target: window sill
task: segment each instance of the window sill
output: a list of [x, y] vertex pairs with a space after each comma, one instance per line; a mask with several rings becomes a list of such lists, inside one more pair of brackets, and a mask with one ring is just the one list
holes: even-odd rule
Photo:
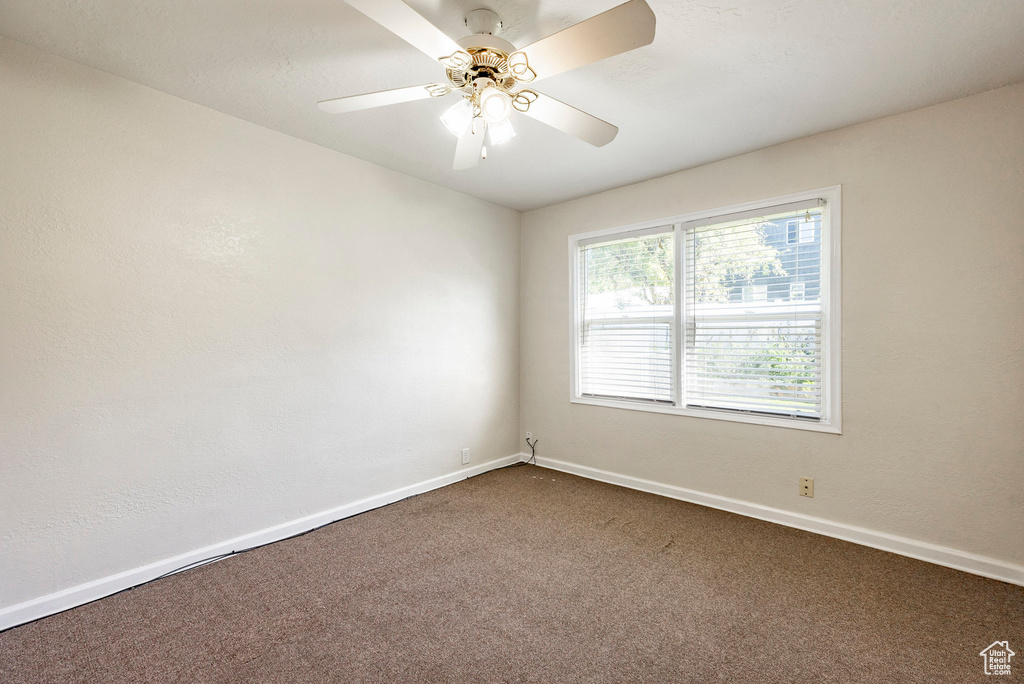
[[813, 421], [734, 412], [725, 410], [684, 408], [680, 407], [636, 401], [594, 398], [588, 397], [571, 397], [571, 403], [612, 408], [685, 416], [793, 429], [834, 434], [842, 434], [840, 425], [824, 421]]

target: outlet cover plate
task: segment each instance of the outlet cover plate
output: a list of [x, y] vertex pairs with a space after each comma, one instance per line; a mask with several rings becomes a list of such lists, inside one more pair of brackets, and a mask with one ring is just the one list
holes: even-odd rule
[[800, 496], [813, 498], [814, 494], [814, 482], [813, 478], [801, 477], [799, 481], [799, 492]]

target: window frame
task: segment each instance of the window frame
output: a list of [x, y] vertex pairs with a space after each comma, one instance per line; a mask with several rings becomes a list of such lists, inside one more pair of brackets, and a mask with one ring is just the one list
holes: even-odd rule
[[[841, 390], [841, 185], [823, 188], [637, 223], [570, 235], [568, 239], [570, 330], [570, 403], [686, 416], [837, 434], [841, 434], [842, 395]], [[822, 327], [825, 332], [822, 348], [822, 370], [823, 398], [822, 417], [818, 420], [751, 413], [727, 409], [681, 407], [683, 376], [682, 368], [684, 304], [682, 294], [686, 223], [727, 217], [732, 214], [773, 208], [780, 205], [816, 199], [825, 199], [822, 209], [821, 249]], [[672, 226], [674, 263], [673, 367], [674, 405], [639, 400], [584, 397], [579, 392], [579, 373], [580, 351], [578, 332], [581, 321], [578, 300], [580, 282], [579, 247], [581, 242], [591, 242], [598, 238], [623, 237], [665, 226]]]

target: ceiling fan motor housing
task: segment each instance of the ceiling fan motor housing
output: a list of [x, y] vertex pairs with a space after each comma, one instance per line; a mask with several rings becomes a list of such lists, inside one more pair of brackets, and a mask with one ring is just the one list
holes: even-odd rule
[[[497, 35], [502, 28], [502, 23], [494, 10], [479, 8], [468, 13], [465, 19], [466, 26], [474, 33], [456, 42], [470, 59], [468, 64], [446, 64], [448, 79], [457, 90], [473, 85], [477, 90], [489, 83], [512, 96], [512, 90], [518, 83], [533, 80], [535, 74], [527, 68], [525, 53], [519, 52], [513, 44]], [[441, 59], [443, 65], [447, 60]]]
[[473, 46], [466, 49], [473, 62], [466, 69], [447, 69], [447, 75], [451, 83], [457, 88], [473, 84], [480, 80], [491, 80], [504, 89], [511, 89], [516, 83], [516, 79], [508, 74], [508, 53], [503, 50], [480, 46]]

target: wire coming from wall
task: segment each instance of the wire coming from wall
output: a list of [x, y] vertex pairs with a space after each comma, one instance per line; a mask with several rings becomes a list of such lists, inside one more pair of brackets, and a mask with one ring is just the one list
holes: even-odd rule
[[536, 455], [535, 451], [536, 445], [539, 441], [539, 438], [535, 439], [531, 442], [529, 438], [526, 438], [526, 442], [531, 448], [531, 457], [525, 462], [536, 465]]

